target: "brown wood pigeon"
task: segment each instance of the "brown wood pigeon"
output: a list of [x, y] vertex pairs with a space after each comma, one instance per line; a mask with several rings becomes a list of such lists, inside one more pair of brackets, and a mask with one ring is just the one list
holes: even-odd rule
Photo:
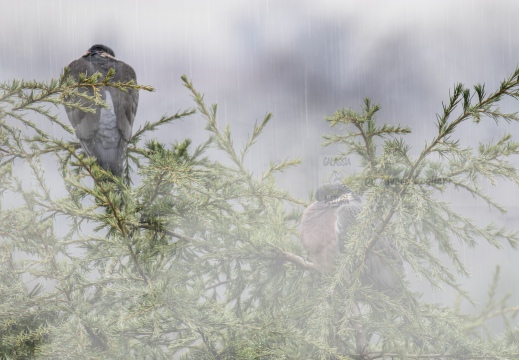
[[[125, 167], [125, 162], [127, 146], [132, 134], [132, 127], [137, 109], [138, 101], [138, 90], [129, 88], [127, 93], [112, 87], [101, 87], [100, 92], [102, 97], [108, 106], [108, 110], [98, 105], [95, 113], [89, 113], [70, 107], [65, 107], [68, 117], [75, 130], [82, 147], [87, 155], [95, 157], [99, 165], [117, 176], [121, 176]], [[101, 73], [103, 79], [111, 67], [116, 71], [110, 82], [127, 82], [131, 80], [136, 81], [136, 74], [132, 67], [122, 61], [116, 59], [113, 50], [104, 45], [94, 45], [80, 58], [71, 62], [68, 66], [70, 70], [70, 75], [78, 80], [80, 74], [85, 73], [88, 77], [97, 72]], [[84, 88], [79, 90], [93, 96], [93, 89]]]
[[[358, 214], [362, 211], [362, 204], [360, 198], [347, 187], [341, 184], [327, 184], [318, 188], [315, 193], [316, 201], [306, 208], [302, 217], [300, 240], [310, 259], [321, 273], [328, 273], [334, 270], [336, 258], [344, 249], [343, 242], [348, 240], [348, 230], [356, 223]], [[380, 237], [365, 258], [366, 269], [361, 276], [361, 281], [366, 285], [371, 285], [379, 291], [391, 290], [401, 284], [401, 279], [404, 274], [403, 262], [400, 256], [387, 239]]]

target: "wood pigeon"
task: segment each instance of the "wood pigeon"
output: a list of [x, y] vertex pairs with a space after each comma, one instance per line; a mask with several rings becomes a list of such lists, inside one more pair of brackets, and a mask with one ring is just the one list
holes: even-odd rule
[[[310, 259], [321, 273], [330, 273], [335, 267], [334, 261], [344, 248], [344, 241], [348, 241], [348, 230], [356, 223], [358, 214], [362, 211], [362, 204], [360, 198], [347, 187], [341, 184], [327, 184], [318, 188], [315, 193], [316, 201], [306, 208], [302, 217], [300, 240]], [[390, 290], [397, 287], [401, 282], [404, 271], [402, 259], [386, 238], [379, 238], [365, 258], [365, 270], [361, 276], [361, 281], [366, 285], [371, 285], [376, 289], [380, 291]]]
[[[127, 93], [112, 87], [101, 87], [100, 92], [102, 97], [108, 106], [108, 110], [98, 105], [95, 113], [87, 113], [75, 108], [65, 107], [68, 117], [75, 130], [83, 149], [88, 156], [96, 157], [97, 161], [100, 166], [118, 176], [122, 175], [124, 168], [127, 146], [132, 134], [132, 127], [137, 109], [138, 101], [138, 90], [129, 88]], [[94, 45], [80, 58], [71, 62], [68, 66], [72, 77], [78, 80], [80, 74], [85, 73], [88, 77], [99, 71], [104, 78], [111, 67], [116, 71], [110, 82], [127, 82], [131, 80], [136, 81], [136, 74], [132, 67], [121, 61], [116, 59], [113, 50], [104, 45]], [[83, 87], [80, 91], [86, 92], [90, 95], [94, 94], [92, 89]]]

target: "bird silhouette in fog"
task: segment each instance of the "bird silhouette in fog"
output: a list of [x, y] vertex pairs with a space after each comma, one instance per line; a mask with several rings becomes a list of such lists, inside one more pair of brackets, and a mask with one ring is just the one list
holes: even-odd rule
[[[362, 204], [360, 198], [347, 187], [341, 184], [328, 184], [318, 188], [315, 193], [316, 201], [306, 208], [302, 217], [300, 240], [310, 259], [321, 273], [328, 273], [334, 270], [336, 257], [344, 250], [344, 241], [347, 241], [348, 233], [352, 226], [356, 224], [358, 215], [362, 210]], [[380, 292], [393, 289], [400, 285], [404, 271], [402, 259], [386, 238], [379, 238], [365, 257], [365, 269], [361, 276], [362, 284], [371, 285]]]
[[[118, 176], [122, 175], [124, 168], [127, 146], [132, 134], [132, 127], [137, 109], [138, 101], [138, 91], [134, 89], [129, 89], [125, 92], [113, 87], [101, 87], [99, 90], [103, 100], [108, 104], [108, 110], [100, 106], [95, 106], [95, 113], [87, 113], [75, 108], [65, 107], [68, 117], [75, 130], [82, 147], [87, 155], [95, 157], [100, 166]], [[132, 67], [121, 61], [116, 59], [112, 49], [104, 45], [94, 45], [80, 58], [71, 62], [68, 66], [70, 70], [70, 75], [77, 80], [82, 73], [91, 76], [98, 71], [104, 78], [111, 67], [116, 71], [110, 82], [127, 82], [131, 80], [136, 81], [136, 74]], [[85, 92], [89, 95], [95, 95], [92, 88], [81, 88], [80, 92]], [[87, 102], [85, 105], [94, 105]]]

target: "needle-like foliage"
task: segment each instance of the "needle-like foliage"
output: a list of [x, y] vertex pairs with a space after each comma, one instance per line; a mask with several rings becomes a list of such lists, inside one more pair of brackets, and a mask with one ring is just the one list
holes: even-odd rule
[[[307, 261], [298, 241], [298, 224], [304, 203], [276, 186], [275, 175], [299, 163], [292, 159], [273, 164], [257, 175], [244, 164], [271, 118], [270, 113], [251, 129], [251, 134], [242, 147], [236, 146], [230, 127], [220, 127], [216, 105], [211, 106], [184, 76], [183, 81], [197, 107], [148, 123], [136, 131], [130, 145], [126, 181], [101, 169], [93, 158], [84, 157], [77, 143], [61, 140], [42, 130], [41, 120], [74, 133], [46, 104], [74, 106], [90, 112], [80, 101], [72, 103], [67, 99], [88, 96], [78, 90], [82, 86], [153, 89], [131, 83], [111, 83], [95, 75], [74, 81], [66, 73], [58, 80], [47, 83], [14, 81], [0, 86], [0, 299], [0, 359], [243, 359], [518, 358], [519, 350], [514, 340], [519, 332], [512, 321], [518, 310], [496, 296], [497, 272], [489, 293], [489, 302], [481, 315], [461, 315], [458, 308], [424, 303], [418, 294], [406, 290], [398, 294], [381, 293], [359, 282], [365, 258], [381, 236], [390, 237], [412, 270], [438, 287], [448, 284], [466, 296], [457, 279], [467, 272], [454, 244], [457, 240], [475, 247], [480, 240], [499, 246], [504, 240], [516, 247], [517, 236], [502, 229], [478, 226], [434, 196], [450, 185], [470, 193], [497, 208], [502, 209], [480, 190], [480, 178], [518, 180], [516, 170], [507, 160], [519, 147], [508, 134], [494, 144], [481, 145], [479, 149], [462, 148], [455, 138], [455, 130], [468, 120], [485, 121], [489, 118], [516, 121], [515, 114], [502, 114], [496, 106], [503, 95], [518, 97], [518, 71], [494, 93], [486, 96], [482, 85], [473, 93], [458, 85], [438, 121], [438, 131], [416, 159], [411, 157], [403, 138], [411, 129], [376, 123], [378, 108], [367, 101], [361, 113], [343, 109], [328, 119], [337, 132], [326, 137], [326, 144], [341, 143], [345, 154], [362, 158], [363, 170], [344, 180], [364, 198], [365, 206], [335, 273], [324, 277]], [[142, 141], [149, 132], [174, 125], [174, 120], [198, 115], [205, 120], [208, 140], [194, 148], [189, 139], [173, 144]], [[480, 336], [488, 321], [496, 317], [505, 319], [508, 327], [505, 336]], [[440, 262], [436, 249], [449, 256], [450, 264]], [[94, 96], [86, 99], [105, 106], [94, 90]]]

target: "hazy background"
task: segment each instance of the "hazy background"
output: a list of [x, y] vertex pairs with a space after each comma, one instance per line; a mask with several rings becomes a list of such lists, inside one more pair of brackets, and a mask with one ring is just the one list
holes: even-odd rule
[[[272, 112], [274, 117], [252, 153], [249, 165], [260, 172], [271, 161], [300, 157], [303, 163], [279, 178], [281, 186], [306, 199], [311, 191], [323, 181], [323, 174], [329, 170], [322, 166], [322, 159], [337, 150], [321, 148], [322, 134], [330, 131], [324, 117], [343, 107], [360, 108], [363, 98], [368, 97], [381, 105], [380, 121], [410, 125], [414, 133], [406, 137], [418, 154], [434, 130], [435, 117], [456, 81], [470, 86], [485, 82], [488, 90], [494, 89], [519, 64], [519, 3], [513, 0], [496, 2], [482, 1], [256, 1], [65, 1], [16, 1], [0, 0], [0, 81], [23, 78], [46, 81], [58, 77], [65, 65], [84, 54], [91, 45], [101, 43], [112, 47], [117, 57], [135, 68], [139, 84], [155, 86], [156, 93], [141, 92], [134, 129], [165, 114], [171, 114], [194, 105], [187, 90], [182, 86], [180, 75], [186, 74], [209, 103], [219, 103], [219, 124], [231, 124], [236, 139], [242, 139], [251, 131], [255, 121]], [[483, 244], [476, 250], [460, 248], [472, 274], [467, 284], [478, 298], [483, 297], [496, 264], [502, 264], [501, 291], [518, 294], [518, 253], [506, 249], [499, 251]], [[449, 197], [461, 212], [485, 222], [493, 219], [502, 225], [518, 228], [517, 191], [515, 186], [500, 183], [489, 191], [511, 209], [506, 216], [491, 213], [485, 205], [451, 193]], [[478, 125], [465, 124], [458, 133], [465, 145], [498, 138], [505, 130], [519, 136], [519, 124], [496, 124], [486, 121]], [[154, 134], [162, 142], [169, 143], [191, 137], [196, 145], [207, 138], [203, 121], [198, 115]], [[452, 301], [448, 292], [431, 293], [430, 301]], [[508, 101], [502, 106], [509, 111], [519, 111], [519, 104]], [[56, 136], [72, 138], [60, 129], [47, 126]]]

